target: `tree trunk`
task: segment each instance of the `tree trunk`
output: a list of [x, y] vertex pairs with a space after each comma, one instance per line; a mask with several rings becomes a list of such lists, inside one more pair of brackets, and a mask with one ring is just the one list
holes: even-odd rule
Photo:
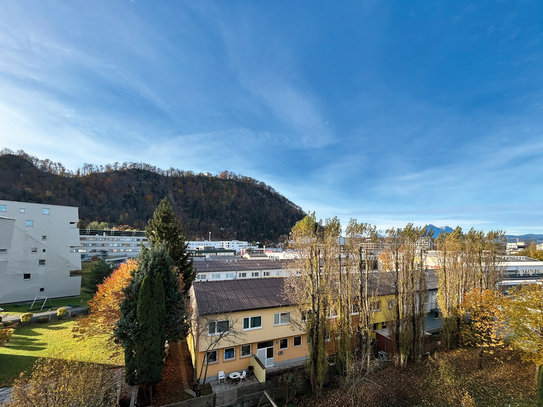
[[537, 402], [537, 406], [539, 407], [543, 407], [543, 370], [539, 364], [537, 367], [536, 365], [536, 372], [538, 373], [538, 377]]

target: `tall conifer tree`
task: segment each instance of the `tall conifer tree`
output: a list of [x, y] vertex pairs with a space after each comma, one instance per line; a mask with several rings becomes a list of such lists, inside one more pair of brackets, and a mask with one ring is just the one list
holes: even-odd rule
[[196, 272], [193, 266], [187, 251], [188, 245], [181, 225], [174, 212], [171, 204], [166, 196], [160, 203], [149, 221], [145, 232], [150, 244], [151, 245], [159, 243], [165, 244], [169, 254], [173, 260], [174, 264], [175, 272], [183, 278], [183, 291], [187, 292], [196, 276]]

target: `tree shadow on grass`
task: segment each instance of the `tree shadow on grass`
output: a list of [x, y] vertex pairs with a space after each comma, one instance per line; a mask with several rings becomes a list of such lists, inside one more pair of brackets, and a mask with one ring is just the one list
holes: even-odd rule
[[18, 378], [21, 372], [30, 372], [34, 363], [39, 358], [36, 356], [30, 356], [14, 355], [0, 354], [0, 366], [2, 367], [0, 370], [0, 387], [11, 386], [14, 380]]

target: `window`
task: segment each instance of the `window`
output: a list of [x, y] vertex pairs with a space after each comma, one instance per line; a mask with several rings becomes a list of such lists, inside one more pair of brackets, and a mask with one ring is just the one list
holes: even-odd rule
[[249, 344], [247, 345], [242, 345], [241, 348], [241, 357], [249, 357], [251, 354], [251, 345]]
[[274, 314], [274, 325], [278, 325], [289, 324], [290, 322], [290, 312], [287, 312], [283, 313], [278, 313]]
[[23, 279], [26, 280], [30, 280], [31, 276], [31, 274], [30, 273], [27, 273], [23, 274]]
[[283, 338], [285, 339], [280, 339], [279, 344], [279, 348], [282, 349], [287, 349], [288, 347], [288, 338]]
[[19, 211], [19, 213], [25, 213], [25, 208], [20, 208]]
[[235, 357], [235, 348], [233, 347], [229, 348], [225, 348], [224, 351], [224, 359], [225, 361], [229, 360], [233, 360]]
[[6, 205], [0, 205], [0, 212], [6, 212]]
[[376, 323], [373, 324], [373, 329], [374, 331], [378, 330], [378, 324]]
[[219, 273], [213, 273], [212, 275], [212, 279], [219, 279], [221, 278], [221, 274]]
[[25, 225], [27, 227], [33, 227], [33, 220], [26, 220]]
[[209, 332], [209, 335], [217, 335], [223, 333], [227, 333], [229, 330], [229, 320], [221, 320], [219, 321], [213, 321], [209, 322], [208, 328]]
[[42, 239], [40, 240], [45, 241], [47, 240], [47, 236], [46, 235], [42, 235]]
[[217, 363], [217, 351], [215, 350], [211, 350], [213, 351], [208, 351], [206, 354], [206, 360], [207, 364]]
[[329, 318], [336, 318], [337, 316], [337, 312], [334, 308], [330, 309], [329, 314]]
[[245, 272], [241, 272], [238, 274], [240, 278], [244, 278], [247, 277], [247, 273]]
[[0, 253], [7, 253], [7, 249], [3, 248], [0, 248]]
[[388, 300], [388, 310], [393, 310], [395, 307], [395, 300]]
[[380, 311], [381, 302], [379, 301], [375, 301], [370, 304], [370, 310], [375, 312], [376, 311]]
[[260, 272], [252, 272], [251, 275], [253, 277], [258, 277], [260, 276]]
[[297, 336], [293, 338], [293, 345], [294, 347], [298, 347], [302, 345], [302, 338], [301, 336]]
[[263, 274], [264, 277], [269, 277], [270, 276], [270, 272], [268, 271], [264, 271]]
[[226, 279], [234, 279], [235, 277], [235, 273], [226, 273]]
[[387, 327], [387, 322], [385, 321], [386, 322], [382, 322], [381, 325], [381, 329], [386, 329]]
[[439, 312], [434, 312], [434, 319], [439, 319]]
[[31, 248], [31, 253], [37, 253], [37, 248]]
[[44, 259], [40, 259], [39, 262], [39, 266], [45, 266], [46, 264], [46, 260]]
[[44, 292], [44, 288], [40, 288], [40, 292]]
[[46, 251], [45, 247], [42, 251], [45, 253]]
[[197, 275], [196, 279], [199, 280], [206, 280], [206, 275], [204, 274], [197, 274]]
[[49, 215], [50, 213], [50, 209], [48, 208], [43, 208], [42, 210], [42, 214], [45, 215]]
[[260, 316], [256, 316], [254, 317], [245, 317], [243, 320], [243, 330], [247, 330], [254, 329], [262, 328], [262, 317]]

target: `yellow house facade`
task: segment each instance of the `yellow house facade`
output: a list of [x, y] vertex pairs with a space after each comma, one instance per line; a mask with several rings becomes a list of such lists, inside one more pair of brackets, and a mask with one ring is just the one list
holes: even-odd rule
[[255, 359], [252, 355], [256, 356], [263, 368], [275, 367], [305, 360], [308, 353], [306, 336], [298, 324], [293, 323], [294, 308], [283, 295], [283, 278], [251, 279], [221, 281], [195, 282], [192, 287], [190, 295], [192, 312], [191, 333], [188, 338], [188, 342], [194, 368], [199, 380], [211, 381], [217, 379], [219, 372], [229, 373], [248, 369]]

